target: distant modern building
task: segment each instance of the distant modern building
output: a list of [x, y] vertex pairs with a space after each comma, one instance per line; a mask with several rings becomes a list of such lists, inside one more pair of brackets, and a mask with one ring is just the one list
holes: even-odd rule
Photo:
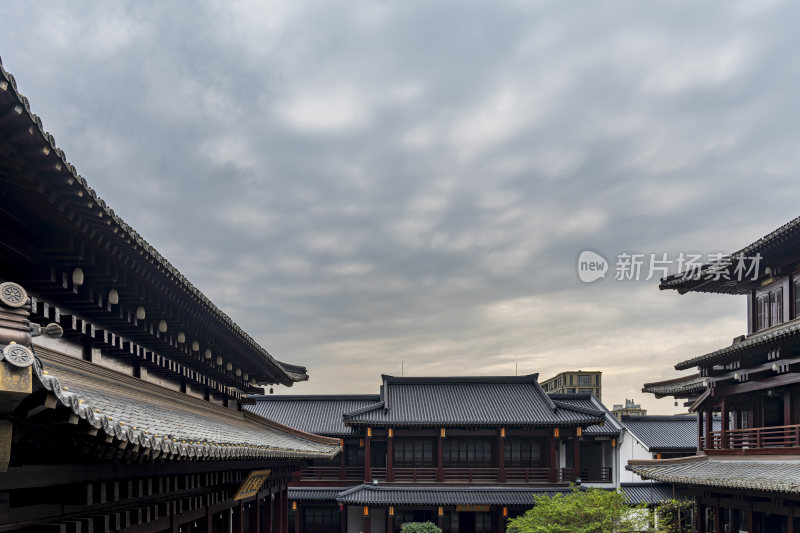
[[542, 387], [548, 394], [559, 393], [563, 393], [594, 394], [597, 399], [602, 401], [601, 371], [586, 371], [579, 370], [575, 371], [565, 371], [560, 373], [553, 377], [542, 382]]
[[643, 409], [640, 404], [636, 404], [633, 399], [625, 399], [625, 404], [614, 404], [611, 412], [616, 418], [621, 420], [625, 416], [643, 416], [647, 414], [646, 409]]

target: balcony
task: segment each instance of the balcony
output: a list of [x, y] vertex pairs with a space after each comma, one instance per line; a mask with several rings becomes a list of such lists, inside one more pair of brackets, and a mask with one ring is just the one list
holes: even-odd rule
[[796, 453], [800, 445], [800, 425], [788, 425], [786, 426], [779, 426], [721, 431], [712, 431], [708, 440], [705, 435], [700, 438], [700, 445], [706, 452], [735, 453], [760, 453], [765, 454]]
[[309, 466], [295, 475], [295, 479], [301, 481], [363, 481], [364, 477], [364, 467]]
[[[442, 469], [443, 482], [461, 484], [493, 484], [497, 483], [514, 484], [532, 484], [569, 483], [575, 480], [573, 468], [560, 468], [555, 470], [551, 479], [551, 471], [549, 467], [518, 468], [508, 467], [504, 469], [505, 480], [501, 481], [500, 469], [495, 467], [446, 467]], [[314, 482], [318, 481], [331, 482], [364, 482], [364, 469], [360, 467], [309, 467], [296, 474], [295, 480], [302, 482]], [[437, 483], [438, 468], [434, 467], [396, 467], [392, 469], [394, 483]], [[580, 476], [583, 482], [609, 483], [613, 480], [612, 468], [608, 467], [581, 468]], [[371, 470], [371, 479], [386, 480], [387, 468], [374, 466]]]

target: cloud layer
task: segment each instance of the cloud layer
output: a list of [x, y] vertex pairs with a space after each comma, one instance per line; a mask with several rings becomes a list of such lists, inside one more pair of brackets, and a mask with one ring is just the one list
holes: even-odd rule
[[416, 375], [552, 373], [571, 368], [603, 369], [606, 404], [634, 397], [655, 412], [673, 412], [672, 403], [640, 394], [641, 383], [673, 376], [673, 363], [720, 347], [745, 330], [744, 301], [735, 297], [660, 293], [654, 282], [580, 284], [574, 266], [580, 250], [593, 249], [612, 259], [619, 252], [733, 251], [796, 215], [799, 127], [795, 111], [800, 75], [795, 27], [800, 8], [791, 2], [471, 2], [208, 2], [204, 3], [4, 3], [0, 50], [5, 64], [70, 159], [107, 202], [251, 334], [279, 358], [308, 365], [313, 379], [291, 392], [375, 392], [380, 373]]

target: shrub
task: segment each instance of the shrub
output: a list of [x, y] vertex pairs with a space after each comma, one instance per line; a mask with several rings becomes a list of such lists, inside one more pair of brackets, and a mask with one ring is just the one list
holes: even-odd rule
[[418, 521], [414, 523], [407, 523], [403, 525], [402, 532], [405, 533], [442, 533], [441, 529], [432, 523], [430, 522], [419, 523]]
[[591, 488], [583, 491], [573, 486], [571, 492], [557, 494], [553, 497], [545, 496], [535, 496], [535, 506], [523, 515], [509, 521], [507, 531], [511, 533], [627, 533], [648, 530], [649, 512], [645, 506], [627, 506], [625, 495], [618, 491], [610, 491]]

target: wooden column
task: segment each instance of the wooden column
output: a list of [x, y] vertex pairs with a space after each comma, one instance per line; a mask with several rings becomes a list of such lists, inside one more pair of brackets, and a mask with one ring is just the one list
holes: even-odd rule
[[698, 454], [702, 453], [704, 448], [702, 444], [702, 438], [704, 434], [704, 424], [703, 426], [704, 418], [704, 411], [697, 411], [697, 448]]
[[255, 501], [256, 508], [255, 519], [255, 529], [258, 533], [262, 533], [262, 521], [263, 501], [262, 496], [258, 495]]
[[702, 502], [698, 496], [697, 500], [696, 511], [696, 529], [698, 533], [706, 533], [706, 513], [705, 506]]
[[573, 441], [573, 480], [581, 477], [580, 473], [581, 469], [580, 460], [580, 451], [579, 436], [576, 434]]
[[364, 516], [363, 525], [363, 533], [371, 533], [371, 515], [370, 517], [368, 513], [367, 516]]
[[238, 508], [234, 508], [235, 517], [238, 519], [234, 520], [235, 526], [234, 528], [237, 533], [244, 533], [244, 517], [245, 509], [243, 500], [239, 500]]
[[340, 533], [347, 533], [347, 509], [344, 505], [340, 504], [339, 506], [340, 520]]
[[340, 467], [339, 476], [340, 480], [346, 480], [347, 476], [346, 471], [346, 463], [345, 442], [343, 438], [341, 441], [342, 450], [340, 453]]
[[280, 504], [281, 500], [280, 492], [278, 488], [278, 491], [274, 495], [272, 507], [273, 523], [273, 529], [272, 533], [281, 533], [282, 531], [281, 527], [282, 515]]
[[371, 433], [372, 429], [368, 427], [366, 430], [366, 434], [364, 440], [364, 482], [368, 484], [371, 483], [372, 478], [371, 473], [371, 459], [370, 454]]
[[498, 482], [503, 483], [506, 481], [505, 468], [505, 460], [504, 456], [505, 448], [505, 428], [500, 428], [499, 432], [498, 443], [497, 455], [498, 467], [498, 474], [497, 478]]
[[444, 529], [444, 511], [443, 507], [439, 507], [438, 509], [437, 518], [437, 524], [440, 529]]
[[729, 419], [727, 406], [724, 395], [721, 401], [721, 434], [720, 445], [722, 449], [728, 448], [727, 443], [727, 433], [729, 429]]
[[784, 410], [783, 418], [784, 420], [783, 425], [787, 426], [792, 424], [792, 398], [791, 389], [784, 389]]
[[436, 482], [444, 482], [443, 457], [443, 445], [445, 430], [445, 428], [440, 428], [439, 435], [437, 441], [437, 461]]
[[302, 529], [302, 519], [303, 515], [301, 506], [298, 502], [297, 509], [294, 510], [294, 533], [301, 533]]
[[288, 487], [284, 486], [281, 493], [282, 496], [281, 500], [282, 526], [281, 533], [288, 533]]
[[387, 434], [387, 446], [386, 469], [386, 482], [394, 482], [393, 463], [393, 429], [388, 427]]
[[713, 447], [711, 432], [713, 427], [712, 424], [713, 417], [713, 413], [712, 408], [705, 409], [705, 449], [712, 449]]
[[722, 515], [721, 510], [721, 506], [717, 503], [713, 506], [714, 518], [714, 533], [724, 533], [722, 527], [722, 521], [721, 519]]
[[[389, 515], [387, 509], [387, 532], [385, 533], [394, 533], [395, 525], [395, 518], [394, 514]], [[347, 533], [343, 529], [342, 533]]]
[[556, 452], [556, 445], [557, 443], [555, 437], [551, 435], [548, 437], [549, 451], [549, 465], [550, 469], [549, 476], [549, 482], [554, 483], [558, 481], [558, 466], [556, 460], [557, 459]]
[[271, 490], [267, 494], [264, 505], [264, 511], [265, 513], [263, 521], [263, 525], [264, 533], [274, 533], [273, 526], [274, 515], [273, 510], [273, 496]]

